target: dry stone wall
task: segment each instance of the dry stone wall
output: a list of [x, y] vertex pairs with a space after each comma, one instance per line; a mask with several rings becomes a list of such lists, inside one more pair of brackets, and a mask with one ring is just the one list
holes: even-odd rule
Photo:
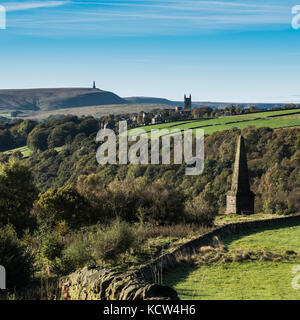
[[156, 282], [160, 274], [176, 266], [180, 260], [182, 256], [187, 256], [198, 252], [201, 247], [211, 245], [216, 239], [220, 240], [227, 235], [240, 233], [244, 231], [251, 230], [255, 231], [265, 227], [280, 227], [286, 224], [300, 224], [300, 215], [286, 217], [252, 221], [235, 223], [229, 224], [218, 228], [199, 237], [180, 246], [171, 253], [165, 254], [162, 256], [144, 266], [137, 271], [137, 276], [141, 277], [148, 282]]
[[167, 270], [176, 266], [181, 257], [192, 254], [198, 251], [201, 247], [210, 245], [215, 241], [216, 237], [220, 240], [225, 236], [249, 230], [259, 230], [265, 227], [281, 227], [285, 225], [296, 225], [300, 224], [300, 215], [286, 217], [229, 224], [218, 228], [180, 246], [173, 252], [162, 256], [141, 268], [135, 272], [124, 272], [92, 266], [84, 268], [73, 273], [66, 277], [62, 278], [62, 295], [64, 299], [77, 300], [179, 300], [176, 291], [171, 288], [156, 283], [160, 275]]
[[105, 269], [97, 267], [86, 267], [77, 271], [62, 279], [62, 295], [64, 299], [69, 300], [155, 300], [179, 300], [176, 291], [168, 287], [152, 283], [148, 283], [131, 272], [126, 272], [116, 271], [109, 269]]

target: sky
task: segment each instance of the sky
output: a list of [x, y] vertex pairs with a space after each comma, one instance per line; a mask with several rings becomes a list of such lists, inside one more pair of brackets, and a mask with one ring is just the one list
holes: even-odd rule
[[[100, 89], [114, 92], [122, 97], [137, 96], [160, 97], [182, 101], [184, 94], [191, 94], [194, 101], [242, 102], [291, 102], [300, 103], [300, 30], [293, 29], [291, 23], [293, 17], [292, 8], [300, 2], [287, 0], [239, 0], [209, 1], [193, 0], [83, 1], [76, 0], [64, 1], [14, 1], [0, 0], [0, 4], [6, 9], [6, 29], [0, 29], [0, 88], [90, 87], [94, 79]], [[3, 15], [0, 9], [0, 21]]]

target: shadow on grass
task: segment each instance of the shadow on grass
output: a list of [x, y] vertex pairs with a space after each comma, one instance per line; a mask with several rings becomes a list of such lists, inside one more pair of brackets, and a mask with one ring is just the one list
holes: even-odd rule
[[[170, 270], [166, 271], [163, 276], [163, 284], [168, 286], [174, 288], [178, 283], [183, 282], [187, 279], [190, 273], [198, 269], [199, 267], [200, 266], [186, 265], [182, 265]], [[184, 289], [180, 290], [180, 295], [182, 295], [192, 297], [195, 290], [191, 290]]]
[[232, 235], [227, 235], [221, 238], [221, 241], [225, 244], [223, 245], [228, 245], [233, 242], [242, 238], [256, 233], [260, 233], [269, 230], [277, 230], [279, 229], [292, 227], [299, 226], [299, 223], [295, 222], [287, 221], [282, 221], [282, 223], [278, 225], [272, 226], [268, 226], [260, 227], [255, 229], [251, 228], [248, 229], [250, 230], [245, 230], [241, 232], [230, 234]]
[[[175, 267], [174, 269], [164, 272], [163, 279], [163, 284], [174, 288], [178, 283], [183, 282], [187, 280], [191, 272], [198, 270], [200, 266], [189, 264], [185, 264]], [[229, 245], [232, 242], [249, 235], [262, 232], [269, 230], [276, 230], [284, 228], [288, 228], [292, 227], [299, 226], [299, 223], [287, 221], [282, 221], [281, 225], [273, 226], [266, 226], [254, 229], [255, 228], [251, 228], [242, 232], [237, 233], [225, 236], [220, 239], [225, 245]], [[195, 290], [180, 289], [180, 295], [189, 298], [193, 297], [195, 294]], [[196, 283], [200, 281], [195, 280]]]

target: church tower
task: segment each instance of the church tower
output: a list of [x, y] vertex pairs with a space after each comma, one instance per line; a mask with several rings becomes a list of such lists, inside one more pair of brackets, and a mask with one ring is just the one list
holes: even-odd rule
[[184, 109], [191, 109], [192, 107], [192, 101], [191, 94], [189, 98], [187, 98], [185, 94], [184, 96]]
[[227, 194], [227, 201], [226, 214], [254, 214], [254, 194], [251, 192], [250, 187], [248, 171], [246, 153], [244, 139], [241, 135], [238, 139], [234, 168], [232, 180], [231, 190]]

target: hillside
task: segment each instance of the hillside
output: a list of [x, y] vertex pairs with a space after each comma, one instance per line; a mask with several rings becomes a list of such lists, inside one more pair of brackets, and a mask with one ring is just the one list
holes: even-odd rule
[[162, 98], [146, 97], [126, 97], [128, 98], [123, 98], [129, 102], [127, 103], [138, 104], [161, 104], [165, 105], [178, 106], [176, 105], [182, 106], [183, 104], [183, 102], [179, 102], [173, 101], [166, 99]]
[[[104, 106], [123, 105], [152, 105], [154, 109], [160, 106], [168, 107], [183, 106], [183, 101], [174, 101], [163, 98], [149, 97], [130, 97], [122, 98], [112, 92], [101, 90], [97, 88], [42, 88], [38, 89], [10, 89], [0, 90], [0, 116], [3, 113], [9, 113], [15, 111], [23, 112], [23, 114], [18, 116], [37, 116], [31, 112], [38, 112], [38, 117], [45, 118], [41, 113], [75, 108]], [[260, 104], [238, 103], [193, 101], [193, 106], [207, 106], [212, 108], [223, 109], [230, 106], [238, 106], [245, 108], [255, 105], [261, 109], [269, 109], [275, 107], [282, 107], [283, 103], [275, 104]], [[83, 114], [87, 115], [86, 112], [90, 114], [88, 110], [83, 110]], [[139, 111], [145, 109], [140, 107]], [[72, 115], [77, 113], [73, 111]]]
[[51, 88], [49, 89], [34, 89], [0, 90], [0, 110], [11, 111], [47, 111], [65, 108], [113, 104], [123, 104], [128, 102], [121, 98], [114, 93], [98, 89], [86, 88]]
[[149, 125], [142, 128], [148, 133], [150, 133], [152, 129], [178, 129], [182, 130], [189, 129], [203, 129], [205, 134], [209, 135], [215, 132], [235, 128], [243, 129], [249, 126], [260, 127], [267, 127], [275, 129], [280, 128], [296, 127], [300, 126], [300, 109], [293, 110], [270, 111], [230, 116], [225, 116], [217, 118], [200, 120], [193, 120], [172, 122], [155, 125]]
[[[92, 116], [98, 118], [110, 114], [118, 115], [125, 114], [138, 113], [142, 111], [149, 112], [154, 109], [174, 109], [175, 107], [170, 106], [166, 105], [154, 104], [145, 104], [147, 103], [139, 104], [134, 104], [129, 103], [125, 104], [116, 104], [98, 105], [90, 106], [76, 107], [65, 109], [60, 109], [44, 111], [41, 110], [37, 111], [27, 111], [21, 114], [18, 114], [18, 118], [27, 119], [32, 119], [40, 121], [50, 118], [56, 118], [63, 117], [67, 115], [74, 115], [79, 117], [84, 116]], [[1, 111], [0, 114], [1, 117]]]
[[[260, 109], [265, 109], [280, 108], [286, 104], [282, 103], [247, 103], [243, 102], [239, 103], [235, 102], [224, 102], [202, 101], [192, 101], [193, 107], [197, 107], [202, 106], [218, 109], [224, 109], [231, 106], [245, 108], [249, 108], [252, 106], [256, 106]], [[128, 97], [124, 98], [130, 103], [139, 103], [137, 104], [150, 103], [164, 104], [166, 105], [183, 107], [184, 104], [183, 101], [178, 101], [170, 100], [162, 98], [148, 97]]]
[[[200, 176], [187, 176], [183, 173], [186, 165], [120, 165], [116, 164], [98, 165], [95, 155], [100, 144], [94, 141], [99, 128], [99, 121], [92, 118], [65, 117], [58, 119], [50, 119], [41, 123], [30, 121], [19, 121], [2, 125], [0, 132], [0, 147], [7, 147], [11, 141], [18, 147], [27, 143], [28, 147], [23, 147], [0, 154], [1, 171], [0, 176], [1, 191], [0, 196], [1, 209], [0, 224], [13, 224], [17, 234], [13, 235], [9, 228], [0, 228], [0, 240], [9, 237], [10, 242], [21, 246], [21, 254], [28, 252], [35, 260], [20, 269], [22, 275], [34, 275], [34, 281], [45, 288], [39, 277], [43, 276], [45, 261], [50, 261], [51, 279], [55, 280], [92, 264], [116, 269], [136, 269], [166, 253], [174, 251], [177, 247], [197, 238], [211, 229], [216, 215], [216, 225], [237, 217], [222, 217], [226, 203], [226, 194], [230, 188], [237, 137], [242, 134], [245, 139], [251, 188], [255, 195], [255, 218], [300, 213], [299, 164], [299, 128], [279, 129], [249, 127], [216, 132], [205, 137], [205, 169]], [[170, 274], [163, 274], [162, 281], [176, 289], [181, 299], [266, 298], [299, 297], [291, 287], [292, 267], [299, 264], [299, 227], [275, 234], [254, 228], [255, 233], [264, 232], [259, 235], [249, 237], [244, 233], [238, 239], [220, 236], [225, 247], [207, 253], [208, 264], [193, 264], [194, 257], [188, 257], [186, 269], [173, 267]], [[266, 121], [281, 120], [291, 109], [270, 113]], [[32, 235], [26, 235], [26, 241], [17, 238], [18, 234], [22, 235], [32, 225]], [[18, 282], [15, 277], [9, 277], [10, 287], [14, 289]], [[18, 261], [7, 269], [9, 274], [19, 266]], [[223, 262], [220, 258], [229, 259], [233, 257], [243, 260]], [[42, 297], [42, 288], [37, 287], [36, 298]], [[288, 254], [286, 250], [298, 252], [297, 256]], [[266, 273], [269, 279], [261, 287]], [[23, 272], [35, 267], [36, 272]], [[33, 279], [28, 277], [21, 281], [28, 282]], [[269, 118], [276, 115], [281, 119]], [[25, 214], [19, 214], [21, 208]]]

